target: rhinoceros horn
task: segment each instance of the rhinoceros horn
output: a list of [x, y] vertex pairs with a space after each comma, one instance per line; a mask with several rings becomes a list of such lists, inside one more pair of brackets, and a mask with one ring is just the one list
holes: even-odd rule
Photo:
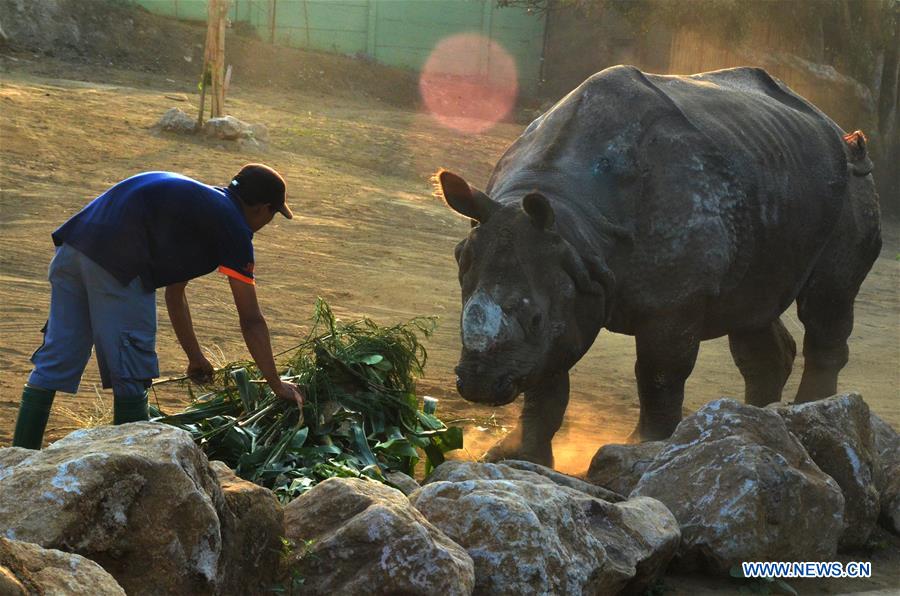
[[489, 218], [492, 213], [501, 206], [491, 199], [484, 193], [470, 186], [462, 177], [445, 170], [440, 170], [435, 177], [435, 186], [450, 208], [457, 212], [475, 221], [483, 223]]

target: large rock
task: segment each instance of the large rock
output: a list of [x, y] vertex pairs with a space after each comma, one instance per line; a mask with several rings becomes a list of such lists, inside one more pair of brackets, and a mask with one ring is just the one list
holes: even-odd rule
[[653, 460], [666, 444], [661, 441], [651, 441], [638, 444], [608, 444], [601, 447], [592, 458], [586, 478], [588, 482], [604, 487], [619, 494], [628, 495], [651, 464]]
[[789, 431], [794, 434], [820, 469], [834, 479], [842, 490], [845, 504], [844, 513], [844, 529], [839, 544], [840, 549], [864, 547], [876, 525], [879, 514], [879, 496], [874, 481], [873, 463], [874, 447], [868, 407], [859, 394], [849, 393], [817, 401], [788, 406], [770, 405], [784, 419]]
[[206, 135], [214, 138], [226, 140], [233, 140], [252, 137], [251, 127], [242, 121], [229, 115], [221, 117], [211, 118], [204, 123], [203, 130]]
[[402, 472], [398, 472], [388, 472], [385, 476], [390, 485], [396, 488], [408, 496], [420, 487], [420, 484], [412, 477]]
[[642, 477], [630, 495], [655, 497], [668, 506], [682, 526], [682, 540], [679, 553], [681, 569], [700, 567], [722, 574], [741, 561], [804, 561], [834, 558], [843, 528], [844, 498], [837, 483], [819, 469], [776, 412], [741, 404], [729, 398], [711, 402], [681, 422], [665, 447]]
[[239, 478], [224, 462], [214, 461], [210, 463], [224, 494], [225, 510], [219, 513], [223, 547], [220, 559], [228, 564], [220, 565], [221, 577], [219, 592], [223, 594], [257, 594], [269, 592], [279, 572], [281, 539], [284, 534], [284, 516], [283, 509], [275, 496], [270, 490]]
[[875, 478], [876, 486], [880, 494], [880, 522], [882, 526], [896, 534], [900, 535], [900, 437], [896, 430], [875, 414], [871, 412], [871, 424], [874, 438], [875, 462]]
[[124, 596], [125, 592], [112, 576], [96, 563], [79, 555], [52, 549], [45, 549], [36, 544], [10, 540], [0, 537], [0, 595], [11, 596], [41, 594], [45, 596], [69, 596], [75, 594], [89, 594], [93, 596]]
[[179, 133], [194, 133], [197, 123], [195, 119], [177, 107], [172, 107], [165, 112], [155, 126], [156, 130]]
[[303, 577], [302, 592], [314, 594], [471, 594], [474, 584], [473, 561], [463, 548], [453, 542], [413, 507], [402, 492], [379, 483], [360, 479], [332, 478], [318, 484], [285, 507], [285, 536], [299, 548], [291, 563], [291, 575]]
[[615, 504], [592, 497], [585, 492], [557, 484], [537, 474], [513, 470], [523, 475], [518, 479], [496, 479], [497, 469], [505, 466], [490, 464], [476, 464], [484, 467], [479, 479], [464, 479], [462, 473], [474, 470], [456, 467], [445, 475], [451, 480], [430, 481], [410, 497], [411, 502], [432, 522], [465, 548], [475, 561], [476, 593], [484, 594], [615, 594], [624, 591], [640, 593], [660, 576], [675, 552], [679, 541], [678, 522], [660, 501], [643, 497]]
[[536, 473], [547, 478], [556, 484], [569, 487], [610, 502], [618, 502], [626, 499], [621, 493], [609, 490], [605, 487], [599, 486], [576, 477], [561, 473], [550, 468], [529, 461], [519, 460], [504, 460], [503, 464], [512, 468]]
[[618, 502], [625, 499], [621, 495], [571, 476], [566, 475], [532, 462], [517, 460], [505, 460], [501, 463], [486, 463], [455, 460], [445, 462], [438, 466], [426, 480], [425, 484], [442, 481], [456, 482], [477, 479], [504, 480], [518, 480], [567, 487], [610, 502]]
[[28, 458], [38, 453], [37, 451], [20, 447], [7, 447], [3, 448], [0, 448], [0, 479], [2, 479], [3, 470], [11, 470], [12, 466], [16, 465]]
[[14, 464], [0, 466], [0, 524], [8, 538], [37, 543], [44, 547], [78, 553], [102, 565], [129, 594], [211, 593], [216, 590], [223, 564], [219, 514], [225, 512], [224, 496], [204, 454], [194, 444], [189, 433], [173, 427], [146, 422], [79, 430]]

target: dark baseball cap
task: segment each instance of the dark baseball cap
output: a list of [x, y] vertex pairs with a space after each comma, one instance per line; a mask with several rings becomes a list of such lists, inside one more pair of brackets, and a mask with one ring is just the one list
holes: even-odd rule
[[267, 204], [280, 213], [287, 219], [292, 219], [293, 215], [291, 210], [285, 202], [286, 186], [283, 178], [274, 169], [262, 164], [246, 164], [231, 180], [229, 187], [239, 195], [242, 201], [250, 205]]

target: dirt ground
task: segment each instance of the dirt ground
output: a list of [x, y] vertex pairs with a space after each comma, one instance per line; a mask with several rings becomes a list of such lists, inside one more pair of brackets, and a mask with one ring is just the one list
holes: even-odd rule
[[[439, 413], [446, 419], [465, 418], [467, 453], [476, 458], [516, 419], [519, 404], [495, 409], [465, 403], [454, 393], [453, 370], [459, 350], [459, 293], [452, 250], [469, 226], [432, 196], [429, 177], [439, 166], [451, 169], [482, 186], [499, 155], [523, 127], [504, 123], [476, 137], [450, 131], [416, 109], [383, 103], [371, 96], [333, 95], [273, 87], [252, 89], [236, 81], [227, 101], [228, 112], [245, 121], [268, 125], [272, 143], [265, 153], [150, 131], [159, 116], [172, 105], [196, 113], [195, 83], [186, 78], [56, 62], [51, 58], [21, 54], [0, 56], [0, 445], [9, 445], [21, 388], [31, 367], [28, 358], [41, 341], [39, 330], [47, 315], [49, 292], [45, 271], [53, 253], [50, 232], [108, 186], [138, 171], [171, 169], [213, 184], [224, 183], [246, 161], [264, 161], [285, 174], [295, 220], [277, 219], [256, 238], [258, 293], [277, 351], [292, 346], [306, 331], [316, 295], [325, 297], [342, 319], [366, 316], [385, 324], [432, 313], [440, 317], [439, 329], [427, 344], [430, 359], [419, 392], [441, 398]], [[599, 445], [622, 440], [635, 426], [638, 410], [633, 372], [633, 339], [604, 332], [572, 374], [572, 400], [563, 426], [554, 443], [559, 470], [582, 473]], [[859, 390], [873, 410], [895, 427], [900, 427], [900, 261], [900, 228], [885, 223], [885, 246], [858, 297], [850, 360], [840, 379], [840, 390]], [[225, 361], [247, 358], [225, 277], [215, 273], [188, 285], [188, 296], [200, 342]], [[686, 390], [686, 407], [692, 410], [719, 396], [742, 396], [743, 386], [724, 339], [704, 343]], [[98, 406], [99, 376], [92, 360], [77, 396], [59, 395], [46, 437], [53, 441], [76, 427], [70, 412], [89, 412]], [[168, 321], [161, 295], [158, 349], [163, 377], [179, 375], [186, 363]], [[867, 582], [794, 585], [807, 594], [897, 587], [896, 573]], [[876, 567], [900, 569], [896, 540], [891, 549], [875, 555]], [[687, 579], [669, 578], [666, 583], [678, 593], [701, 591]], [[802, 328], [793, 309], [783, 316], [787, 327], [801, 343]], [[164, 407], [179, 404], [185, 397], [162, 389], [155, 396]], [[788, 400], [796, 390], [803, 363], [798, 359], [784, 395]], [[709, 588], [727, 592], [736, 587], [722, 582]]]

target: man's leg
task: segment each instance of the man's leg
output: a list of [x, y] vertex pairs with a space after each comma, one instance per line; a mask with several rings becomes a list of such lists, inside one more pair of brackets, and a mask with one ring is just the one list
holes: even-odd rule
[[149, 419], [147, 408], [147, 391], [153, 378], [159, 376], [157, 355], [155, 350], [156, 318], [155, 292], [145, 290], [137, 277], [128, 286], [124, 286], [104, 269], [86, 257], [82, 256], [82, 268], [85, 279], [88, 283], [88, 297], [98, 361], [105, 388], [112, 387], [114, 398], [114, 425]]
[[34, 368], [23, 391], [21, 403], [14, 432], [13, 445], [33, 449], [40, 448], [56, 390], [71, 393], [77, 392], [81, 377], [91, 353], [92, 337], [87, 297], [72, 248], [64, 245], [58, 249], [50, 265], [51, 299], [48, 321], [43, 330], [44, 341], [31, 357]]

